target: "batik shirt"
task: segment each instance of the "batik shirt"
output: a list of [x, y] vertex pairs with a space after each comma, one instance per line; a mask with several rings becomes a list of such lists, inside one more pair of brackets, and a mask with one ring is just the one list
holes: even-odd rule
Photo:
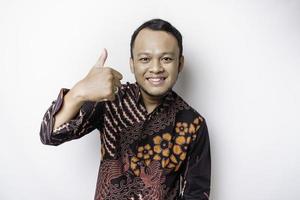
[[40, 137], [43, 144], [56, 146], [68, 141], [81, 137], [98, 128], [101, 142], [101, 158], [94, 200], [131, 200], [153, 200], [180, 199], [207, 200], [210, 192], [210, 170], [211, 166], [209, 137], [205, 119], [172, 90], [165, 95], [160, 105], [155, 108], [152, 112], [148, 113], [142, 99], [140, 89], [137, 83], [127, 83], [120, 88], [115, 101], [85, 102], [76, 116], [71, 120], [53, 130], [55, 114], [61, 109], [64, 96], [70, 89], [62, 88], [57, 99], [52, 104], [45, 114], [40, 128]]

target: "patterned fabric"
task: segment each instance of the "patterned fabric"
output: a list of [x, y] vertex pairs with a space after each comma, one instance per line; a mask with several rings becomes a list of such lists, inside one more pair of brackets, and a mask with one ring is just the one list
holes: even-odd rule
[[98, 200], [107, 199], [126, 200], [130, 199], [137, 200], [190, 199], [205, 200], [209, 199], [210, 185], [210, 148], [208, 132], [205, 119], [172, 90], [166, 94], [161, 104], [152, 112], [148, 114], [141, 97], [140, 89], [137, 83], [124, 83], [118, 93], [115, 101], [97, 102], [86, 102], [81, 108], [79, 114], [53, 131], [54, 115], [62, 108], [63, 98], [69, 89], [62, 88], [58, 97], [52, 104], [44, 116], [40, 131], [40, 137], [43, 144], [52, 145], [59, 145], [65, 142], [82, 137], [95, 129], [99, 129], [101, 142], [101, 160], [94, 199]]

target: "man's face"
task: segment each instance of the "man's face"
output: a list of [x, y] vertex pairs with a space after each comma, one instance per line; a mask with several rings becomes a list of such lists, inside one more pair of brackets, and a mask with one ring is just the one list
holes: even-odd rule
[[133, 50], [133, 58], [130, 59], [130, 64], [131, 70], [134, 74], [137, 82], [140, 85], [142, 94], [151, 97], [160, 97], [170, 90], [176, 82], [178, 74], [181, 70], [183, 66], [183, 56], [179, 59], [179, 49], [178, 44], [176, 38], [172, 35], [164, 31], [155, 31], [146, 28], [141, 30], [138, 34], [135, 40]]

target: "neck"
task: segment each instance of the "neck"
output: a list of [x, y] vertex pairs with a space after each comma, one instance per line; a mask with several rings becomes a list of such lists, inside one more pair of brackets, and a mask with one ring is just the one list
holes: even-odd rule
[[152, 112], [161, 102], [163, 97], [161, 96], [159, 97], [151, 96], [147, 94], [143, 91], [141, 91], [141, 93], [143, 100], [145, 106], [148, 113], [148, 114]]

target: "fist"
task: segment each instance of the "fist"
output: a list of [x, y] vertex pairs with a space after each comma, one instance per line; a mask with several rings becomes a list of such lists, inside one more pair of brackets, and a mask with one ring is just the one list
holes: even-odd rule
[[83, 101], [92, 101], [96, 102], [108, 100], [112, 101], [115, 99], [115, 95], [121, 85], [120, 81], [123, 77], [121, 73], [109, 67], [105, 67], [104, 65], [107, 58], [107, 50], [103, 49], [100, 57], [94, 66], [90, 70], [86, 77], [77, 83], [74, 88], [77, 92], [77, 94], [81, 97]]

